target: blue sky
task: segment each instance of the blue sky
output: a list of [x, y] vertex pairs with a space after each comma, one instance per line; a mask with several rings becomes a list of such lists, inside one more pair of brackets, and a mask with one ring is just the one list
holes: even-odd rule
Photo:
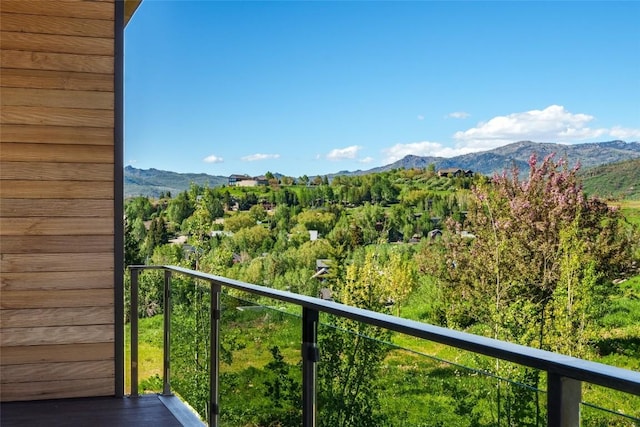
[[140, 168], [228, 175], [236, 172], [257, 175], [270, 171], [295, 177], [369, 168], [388, 164], [409, 154], [446, 157], [489, 149], [517, 141], [576, 143], [614, 140], [639, 141], [640, 131], [640, 2], [540, 2], [423, 1], [403, 2], [357, 1], [268, 2], [170, 1], [144, 0], [125, 31], [125, 164]]

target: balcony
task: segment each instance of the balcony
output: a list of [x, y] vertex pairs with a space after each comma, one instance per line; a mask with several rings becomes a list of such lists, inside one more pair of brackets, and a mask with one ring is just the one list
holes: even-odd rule
[[[401, 366], [399, 370], [407, 372], [402, 382], [415, 389], [415, 400], [400, 410], [407, 421], [401, 425], [434, 425], [429, 402], [447, 398], [449, 392], [472, 406], [484, 407], [495, 418], [478, 425], [537, 425], [560, 426], [595, 425], [638, 425], [638, 414], [619, 413], [615, 408], [599, 408], [583, 401], [583, 390], [593, 387], [604, 387], [606, 393], [621, 394], [625, 400], [640, 401], [640, 373], [430, 325], [332, 302], [241, 282], [175, 266], [132, 266], [131, 271], [130, 314], [130, 395], [125, 397], [105, 397], [2, 403], [1, 410], [3, 425], [130, 425], [151, 424], [155, 426], [202, 425], [204, 420], [210, 425], [249, 425], [236, 423], [244, 414], [229, 414], [230, 394], [240, 394], [242, 399], [253, 399], [275, 418], [286, 415], [290, 425], [316, 426], [320, 424], [320, 418], [333, 410], [317, 396], [327, 396], [327, 379], [319, 376], [318, 365], [321, 353], [330, 358], [331, 348], [321, 348], [322, 335], [341, 335], [343, 339], [366, 342], [384, 353], [387, 362], [399, 357], [417, 361], [414, 367]], [[139, 287], [142, 275], [150, 275], [145, 283], [154, 283], [162, 291], [165, 307], [161, 337], [163, 366], [158, 393], [142, 394], [139, 389]], [[280, 375], [278, 381], [265, 381], [272, 387], [266, 395], [255, 382], [242, 383], [243, 377], [233, 376], [229, 354], [233, 341], [227, 336], [236, 334], [256, 340], [272, 334], [280, 344], [279, 352], [271, 351], [279, 364], [269, 364]], [[540, 390], [493, 374], [487, 370], [451, 363], [384, 340], [390, 333], [421, 343], [438, 343], [499, 363], [529, 368], [541, 373], [545, 390]], [[198, 301], [193, 312], [199, 319], [190, 329], [175, 321], [179, 318], [189, 318], [183, 307], [171, 306], [177, 292], [190, 292], [190, 297]], [[373, 338], [353, 330], [340, 329], [331, 319], [342, 319], [386, 332]], [[533, 421], [518, 419], [517, 402], [527, 402], [536, 412]], [[399, 384], [395, 382], [380, 403], [381, 409], [398, 412], [392, 392]], [[263, 327], [267, 318], [270, 326], [250, 333], [244, 328], [258, 318]], [[473, 384], [480, 393], [462, 394], [458, 384]], [[295, 412], [282, 412], [282, 402], [291, 398]], [[600, 423], [583, 422], [584, 414], [595, 414]], [[419, 373], [426, 366], [436, 366], [427, 373]], [[386, 363], [387, 372], [394, 367], [393, 363]], [[298, 336], [292, 336], [291, 329], [298, 329]], [[412, 423], [417, 416], [421, 424]], [[190, 345], [184, 347], [185, 336]], [[449, 420], [455, 424], [454, 413]]]

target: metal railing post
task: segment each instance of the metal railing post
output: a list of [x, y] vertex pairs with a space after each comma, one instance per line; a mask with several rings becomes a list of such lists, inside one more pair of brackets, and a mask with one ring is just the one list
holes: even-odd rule
[[138, 397], [138, 284], [139, 270], [136, 268], [130, 268], [131, 281], [130, 314], [130, 356], [131, 386], [131, 397]]
[[576, 380], [548, 372], [547, 381], [547, 425], [550, 427], [580, 427], [581, 381]]
[[209, 425], [213, 427], [217, 427], [219, 423], [220, 408], [219, 407], [219, 365], [220, 327], [221, 310], [220, 299], [221, 285], [210, 281], [211, 287], [210, 328], [210, 391], [209, 414]]
[[302, 409], [303, 427], [315, 427], [317, 407], [316, 398], [316, 364], [319, 360], [319, 350], [317, 346], [317, 337], [318, 311], [303, 306], [302, 321], [302, 393], [303, 404]]
[[170, 350], [171, 328], [171, 271], [165, 269], [164, 274], [164, 333], [163, 342], [164, 346], [163, 357], [163, 395], [168, 396], [172, 395], [170, 383]]

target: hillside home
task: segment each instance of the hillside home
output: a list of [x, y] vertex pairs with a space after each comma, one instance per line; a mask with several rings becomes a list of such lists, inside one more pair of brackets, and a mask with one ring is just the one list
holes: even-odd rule
[[472, 177], [473, 175], [473, 171], [471, 170], [465, 170], [458, 168], [447, 168], [443, 169], [439, 169], [437, 173], [439, 177]]

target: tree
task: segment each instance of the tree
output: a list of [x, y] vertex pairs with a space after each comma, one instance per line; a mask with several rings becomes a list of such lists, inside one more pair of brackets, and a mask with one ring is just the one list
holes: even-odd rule
[[[380, 410], [377, 376], [389, 348], [384, 342], [390, 341], [390, 331], [344, 318], [330, 317], [329, 322], [334, 329], [320, 335], [319, 346], [321, 350], [321, 360], [318, 366], [320, 420], [323, 426], [358, 427], [379, 426], [384, 424], [384, 415]], [[385, 278], [375, 260], [375, 255], [369, 252], [361, 263], [354, 263], [347, 266], [344, 278], [338, 278], [334, 285], [334, 295], [338, 301], [349, 305], [381, 312], [387, 312], [386, 301], [388, 296], [385, 291]]]
[[600, 298], [606, 291], [606, 282], [632, 261], [633, 242], [622, 226], [617, 213], [598, 200], [585, 198], [576, 175], [577, 168], [569, 170], [564, 159], [557, 162], [549, 155], [540, 165], [532, 155], [528, 180], [521, 181], [517, 170], [495, 177], [492, 183], [475, 189], [470, 199], [466, 227], [473, 235], [464, 234], [459, 223], [448, 221], [449, 234], [443, 239], [444, 247], [436, 263], [424, 258], [423, 264], [440, 279], [451, 325], [465, 326], [475, 323], [489, 325], [494, 337], [546, 349], [586, 348], [588, 324], [594, 321], [593, 304], [588, 300]]
[[[583, 358], [587, 355], [590, 332], [606, 295], [608, 281], [632, 259], [632, 241], [623, 229], [617, 213], [600, 201], [586, 199], [576, 176], [577, 168], [569, 170], [565, 160], [555, 162], [550, 155], [540, 164], [531, 156], [529, 178], [521, 182], [518, 170], [514, 168], [510, 177], [505, 173], [494, 178], [492, 183], [478, 186], [469, 200], [465, 229], [473, 234], [462, 233], [462, 225], [450, 218], [447, 223], [448, 232], [442, 240], [444, 246], [423, 254], [422, 264], [438, 278], [444, 300], [442, 305], [448, 325], [462, 327], [477, 325], [476, 331], [486, 328], [492, 337], [548, 350], [559, 351]], [[524, 425], [537, 425], [540, 413], [537, 401], [523, 395], [526, 391], [520, 387], [510, 386], [502, 396]], [[536, 388], [540, 381], [540, 371], [516, 367], [496, 361], [494, 368], [498, 374]]]
[[180, 193], [174, 198], [170, 200], [167, 209], [167, 218], [174, 224], [180, 226], [185, 219], [192, 215], [195, 209], [194, 203], [190, 199], [188, 193], [185, 191]]

